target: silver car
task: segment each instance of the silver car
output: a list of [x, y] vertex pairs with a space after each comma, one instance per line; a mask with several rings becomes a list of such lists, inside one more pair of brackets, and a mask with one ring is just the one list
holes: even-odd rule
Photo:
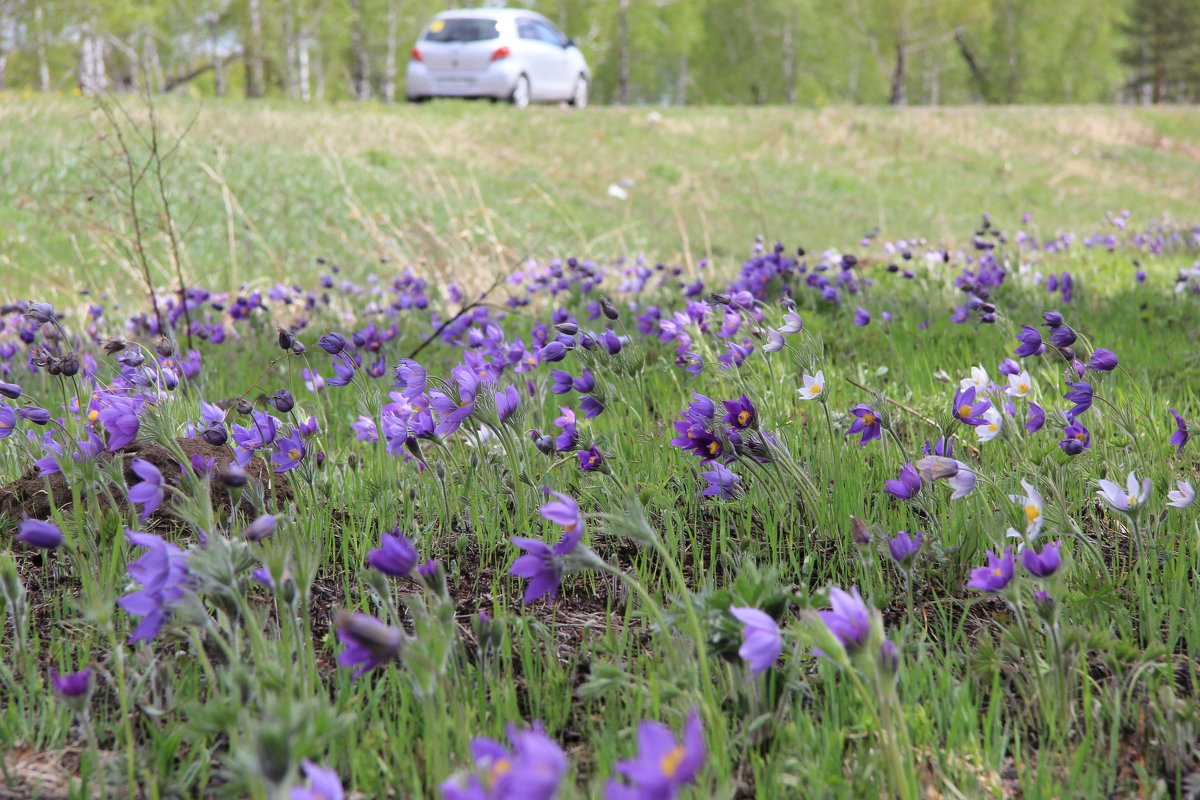
[[407, 70], [406, 96], [411, 103], [438, 97], [485, 98], [508, 101], [522, 108], [532, 102], [567, 102], [578, 108], [586, 107], [589, 98], [590, 75], [586, 61], [573, 39], [566, 37], [541, 14], [523, 9], [464, 9], [440, 13], [426, 26], [411, 52]]

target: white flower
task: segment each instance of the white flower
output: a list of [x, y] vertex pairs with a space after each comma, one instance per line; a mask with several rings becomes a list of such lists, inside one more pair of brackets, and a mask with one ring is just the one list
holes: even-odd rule
[[797, 391], [801, 400], [810, 400], [818, 398], [824, 390], [825, 382], [823, 370], [818, 370], [815, 376], [811, 376], [807, 374], [802, 375], [803, 387]]
[[976, 488], [977, 477], [967, 464], [961, 462], [957, 462], [958, 470], [954, 475], [948, 478], [948, 482], [953, 486], [955, 490], [951, 495], [951, 499], [959, 499], [968, 495]]
[[797, 313], [790, 311], [784, 315], [784, 320], [785, 324], [778, 329], [780, 333], [787, 334], [794, 334], [800, 332], [803, 328], [803, 320]]
[[1027, 370], [1023, 370], [1018, 374], [1008, 376], [1008, 385], [1005, 390], [1010, 397], [1024, 397], [1028, 396], [1032, 388], [1032, 382], [1029, 374]]
[[988, 374], [983, 366], [979, 365], [971, 368], [971, 377], [960, 380], [960, 388], [965, 390], [973, 386], [980, 390], [985, 389], [989, 382]]
[[1109, 506], [1115, 510], [1131, 514], [1136, 513], [1140, 507], [1150, 497], [1151, 483], [1149, 477], [1142, 480], [1140, 487], [1134, 471], [1129, 471], [1127, 478], [1126, 489], [1111, 481], [1102, 479], [1098, 482], [1101, 488], [1097, 495], [1103, 499]]
[[993, 406], [984, 411], [981, 416], [985, 420], [984, 424], [974, 426], [979, 441], [984, 442], [991, 441], [997, 437], [1001, 429], [1003, 423], [1003, 419], [999, 411]]
[[1044, 500], [1038, 491], [1026, 481], [1021, 481], [1021, 486], [1025, 492], [1025, 496], [1017, 495], [1010, 495], [1010, 499], [1021, 504], [1027, 520], [1026, 539], [1031, 542], [1036, 539], [1044, 520]]
[[1167, 505], [1178, 508], [1188, 508], [1195, 500], [1196, 495], [1194, 489], [1188, 481], [1177, 481], [1178, 490], [1173, 490], [1168, 492], [1167, 497], [1169, 501]]

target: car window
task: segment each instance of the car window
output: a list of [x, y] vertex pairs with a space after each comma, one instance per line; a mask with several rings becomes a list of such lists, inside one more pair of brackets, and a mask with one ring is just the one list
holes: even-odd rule
[[541, 40], [547, 43], [562, 47], [565, 43], [566, 39], [558, 30], [548, 23], [539, 21], [535, 23], [538, 31], [538, 35]]
[[499, 38], [496, 20], [487, 19], [465, 18], [450, 18], [448, 19], [435, 19], [430, 25], [424, 37], [425, 41], [446, 43], [457, 42], [473, 42]]
[[519, 19], [517, 22], [517, 29], [519, 38], [527, 40], [539, 40], [540, 36], [537, 24], [533, 19]]

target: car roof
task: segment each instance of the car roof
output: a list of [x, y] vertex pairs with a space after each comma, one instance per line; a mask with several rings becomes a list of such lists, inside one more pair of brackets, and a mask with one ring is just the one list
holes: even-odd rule
[[519, 16], [533, 17], [540, 19], [546, 19], [543, 15], [533, 10], [521, 8], [479, 8], [447, 10], [437, 14], [435, 18], [445, 19], [466, 17], [471, 18], [493, 18], [498, 19]]

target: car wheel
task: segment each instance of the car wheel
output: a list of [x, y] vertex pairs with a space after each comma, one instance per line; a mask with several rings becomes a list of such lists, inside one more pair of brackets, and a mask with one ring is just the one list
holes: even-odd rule
[[589, 100], [589, 83], [586, 77], [581, 74], [577, 80], [571, 99], [569, 101], [571, 106], [577, 109], [581, 109], [586, 108]]
[[407, 96], [406, 99], [408, 103], [419, 104], [427, 102], [429, 98], [422, 96]]
[[524, 108], [529, 105], [531, 97], [531, 92], [529, 80], [523, 73], [518, 78], [509, 99], [512, 105], [518, 108]]

